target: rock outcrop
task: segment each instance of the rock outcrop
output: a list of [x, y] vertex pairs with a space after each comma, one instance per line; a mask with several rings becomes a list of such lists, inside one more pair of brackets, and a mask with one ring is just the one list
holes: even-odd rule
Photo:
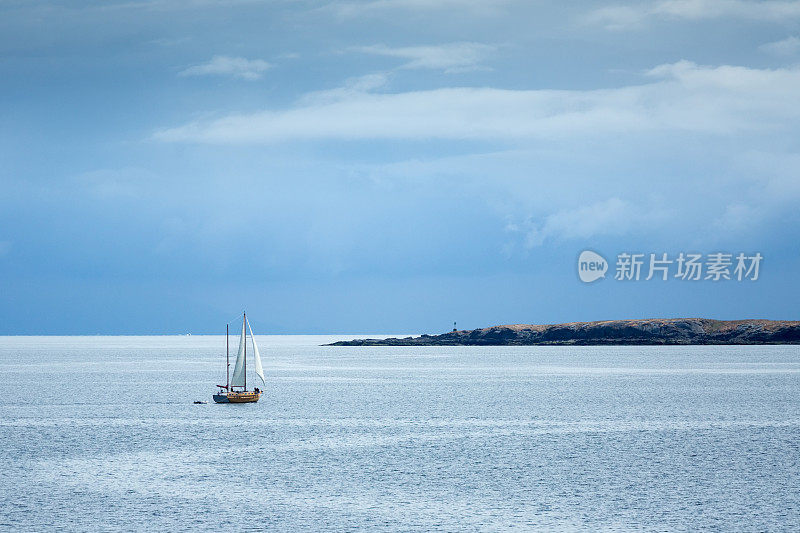
[[335, 342], [333, 346], [424, 346], [447, 345], [479, 346], [500, 345], [657, 345], [762, 344], [800, 344], [800, 321], [778, 321], [757, 319], [725, 321], [697, 318], [681, 319], [650, 319], [580, 322], [546, 325], [504, 325], [472, 330], [464, 330], [435, 335], [424, 335], [417, 337], [378, 339], [363, 339]]

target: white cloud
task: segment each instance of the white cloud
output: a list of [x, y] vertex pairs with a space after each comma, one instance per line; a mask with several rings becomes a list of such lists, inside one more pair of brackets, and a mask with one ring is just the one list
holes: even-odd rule
[[747, 19], [772, 20], [778, 20], [788, 17], [800, 17], [800, 2], [795, 1], [775, 0], [754, 1], [746, 0], [667, 0], [659, 3], [653, 8], [654, 13], [689, 19], [699, 19], [725, 17], [735, 17]]
[[495, 13], [507, 5], [515, 2], [518, 0], [371, 0], [359, 2], [331, 2], [325, 7], [344, 17], [353, 17], [397, 11], [424, 12], [447, 10], [457, 14], [465, 12], [482, 13]]
[[311, 107], [351, 99], [356, 99], [369, 92], [386, 86], [389, 80], [389, 76], [384, 73], [374, 73], [366, 75], [347, 79], [342, 87], [328, 90], [312, 92], [302, 96], [299, 102], [299, 106]]
[[657, 2], [644, 2], [634, 6], [617, 5], [600, 8], [588, 14], [585, 18], [586, 22], [600, 25], [610, 30], [617, 30], [640, 27], [650, 19], [672, 19], [697, 20], [723, 18], [737, 18], [747, 20], [781, 21], [800, 18], [800, 2], [777, 0], [754, 1], [738, 0], [665, 0]]
[[409, 69], [440, 69], [447, 73], [465, 72], [481, 68], [480, 63], [488, 54], [496, 50], [495, 46], [471, 42], [459, 42], [433, 46], [422, 46], [391, 48], [383, 45], [374, 45], [354, 49], [363, 53], [399, 58], [409, 60], [400, 68]]
[[587, 239], [603, 235], [621, 235], [635, 231], [645, 231], [656, 226], [665, 219], [666, 213], [656, 210], [646, 209], [638, 205], [634, 205], [615, 197], [600, 202], [571, 209], [561, 210], [547, 216], [540, 225], [528, 221], [521, 226], [513, 224], [508, 227], [508, 231], [525, 231], [525, 247], [541, 246], [547, 240]]
[[124, 1], [116, 2], [101, 2], [96, 6], [89, 6], [105, 10], [127, 9], [132, 10], [146, 9], [156, 11], [168, 11], [193, 10], [207, 8], [228, 8], [240, 5], [255, 4], [266, 4], [272, 0], [144, 0]]
[[783, 56], [789, 56], [797, 54], [800, 50], [800, 38], [793, 36], [787, 38], [779, 41], [767, 43], [760, 46], [759, 49], [771, 54]]
[[760, 210], [748, 204], [740, 202], [736, 202], [726, 206], [724, 212], [716, 219], [712, 222], [715, 231], [720, 231], [738, 234], [755, 231], [762, 222], [764, 215]]
[[609, 30], [619, 30], [640, 27], [648, 16], [648, 11], [641, 8], [626, 6], [605, 6], [589, 13], [583, 17], [584, 22], [591, 25], [599, 25]]
[[800, 88], [800, 67], [771, 70], [732, 66], [706, 67], [685, 61], [657, 67], [647, 72], [650, 83], [604, 90], [512, 90], [489, 88], [448, 88], [400, 93], [377, 93], [347, 88], [313, 94], [313, 98], [305, 98], [292, 108], [226, 116], [215, 120], [194, 122], [156, 132], [154, 138], [162, 141], [216, 143], [262, 143], [314, 139], [463, 139], [508, 140], [527, 138], [559, 138], [665, 130], [690, 131], [725, 135], [746, 131], [783, 131], [796, 127], [800, 109], [796, 103]]
[[258, 59], [252, 60], [239, 57], [233, 57], [221, 55], [215, 55], [207, 62], [189, 67], [179, 73], [180, 76], [226, 75], [248, 80], [255, 80], [260, 79], [265, 71], [269, 69], [272, 65], [265, 61]]

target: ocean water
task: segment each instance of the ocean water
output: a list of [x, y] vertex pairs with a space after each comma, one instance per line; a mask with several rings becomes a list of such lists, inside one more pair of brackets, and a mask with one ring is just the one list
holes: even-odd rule
[[0, 528], [6, 530], [343, 531], [697, 530], [800, 531], [800, 347], [319, 347], [332, 337], [258, 337], [268, 381], [260, 403], [244, 405], [194, 405], [193, 400], [210, 400], [215, 384], [224, 382], [224, 337], [0, 337]]

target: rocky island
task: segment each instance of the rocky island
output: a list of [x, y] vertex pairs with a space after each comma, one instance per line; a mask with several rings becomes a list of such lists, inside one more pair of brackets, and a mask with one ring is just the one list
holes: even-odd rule
[[437, 335], [423, 335], [416, 337], [377, 339], [362, 339], [334, 342], [331, 346], [479, 346], [506, 345], [645, 345], [800, 344], [800, 321], [782, 321], [755, 319], [725, 321], [699, 318], [682, 318], [678, 319], [643, 319], [582, 322], [542, 325], [521, 324], [496, 326], [471, 330], [459, 330]]

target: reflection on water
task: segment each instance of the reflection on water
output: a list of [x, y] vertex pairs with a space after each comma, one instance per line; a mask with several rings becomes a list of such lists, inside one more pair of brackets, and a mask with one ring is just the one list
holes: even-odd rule
[[329, 337], [259, 337], [268, 381], [260, 403], [237, 405], [193, 405], [192, 400], [209, 400], [215, 384], [224, 380], [224, 337], [0, 337], [0, 375], [6, 388], [0, 402], [2, 527], [26, 529], [127, 529], [414, 530], [691, 529], [798, 530], [800, 523], [800, 347], [320, 347]]

